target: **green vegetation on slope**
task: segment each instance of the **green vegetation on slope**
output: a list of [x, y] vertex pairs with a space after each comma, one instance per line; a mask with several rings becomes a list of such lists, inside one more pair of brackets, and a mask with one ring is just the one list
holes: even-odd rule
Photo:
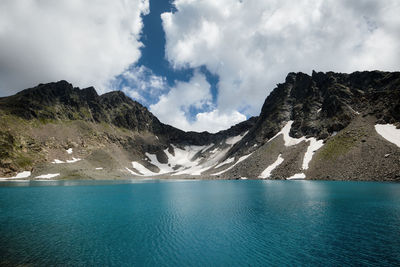
[[366, 136], [366, 132], [362, 127], [357, 129], [348, 130], [341, 132], [335, 136], [330, 138], [322, 148], [318, 154], [318, 159], [327, 160], [331, 160], [341, 156], [348, 152], [360, 142], [362, 142], [364, 137]]

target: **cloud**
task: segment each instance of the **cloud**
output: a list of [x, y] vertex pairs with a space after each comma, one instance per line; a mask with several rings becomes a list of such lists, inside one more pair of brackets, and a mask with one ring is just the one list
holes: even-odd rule
[[[165, 55], [174, 68], [195, 70], [194, 75], [188, 82], [177, 81], [172, 88], [165, 77], [155, 75], [151, 70], [143, 66], [135, 66], [141, 55], [140, 49], [143, 45], [139, 41], [143, 27], [141, 15], [149, 13], [149, 0], [95, 0], [91, 1], [77, 0], [1, 0], [0, 8], [0, 96], [8, 95], [36, 84], [64, 79], [80, 87], [95, 86], [100, 93], [113, 89], [120, 89], [133, 98], [145, 104], [162, 121], [186, 130], [207, 130], [213, 132], [226, 128], [245, 119], [245, 115], [258, 115], [265, 98], [278, 83], [283, 81], [288, 72], [301, 71], [309, 73], [313, 70], [346, 72], [376, 69], [393, 71], [399, 69], [400, 63], [400, 3], [396, 0], [301, 0], [297, 1], [281, 0], [218, 0], [176, 0], [174, 12], [162, 14], [163, 27], [166, 35]], [[204, 75], [196, 71], [204, 66], [218, 77], [218, 91], [216, 103], [210, 91], [210, 85]]]
[[[150, 106], [150, 111], [154, 114], [164, 123], [169, 124], [186, 131], [203, 131], [216, 132], [227, 128], [246, 119], [246, 116], [236, 111], [232, 111], [228, 113], [221, 112], [212, 105], [212, 96], [210, 90], [210, 85], [207, 81], [205, 76], [201, 73], [196, 71], [191, 79], [187, 82], [177, 82], [173, 88], [170, 88], [168, 94], [162, 95], [157, 103]], [[193, 112], [197, 114], [192, 120], [188, 119]]]
[[206, 130], [214, 133], [228, 128], [247, 119], [246, 116], [237, 111], [233, 111], [228, 114], [221, 113], [218, 109], [214, 109], [213, 111], [207, 112], [198, 113], [196, 116], [196, 123], [190, 127], [191, 129], [197, 131], [202, 131]]
[[132, 98], [139, 101], [143, 104], [147, 105], [152, 104], [158, 101], [161, 94], [165, 94], [169, 89], [168, 83], [166, 78], [161, 76], [155, 75], [152, 70], [142, 65], [143, 66], [134, 66], [123, 72], [122, 74], [112, 81], [112, 89], [117, 90], [121, 89], [125, 93]]
[[266, 97], [277, 83], [283, 82], [288, 72], [330, 71], [349, 72], [360, 70], [399, 70], [400, 54], [400, 3], [396, 0], [369, 0], [357, 1], [335, 0], [302, 0], [296, 1], [256, 0], [252, 1], [212, 0], [195, 1], [189, 0], [174, 1], [176, 12], [162, 14], [163, 27], [166, 34], [166, 57], [175, 68], [197, 68], [204, 65], [213, 73], [219, 76], [217, 109], [222, 113], [227, 113], [242, 109], [246, 115], [257, 115]]
[[118, 0], [113, 1], [103, 0], [88, 1], [80, 0], [22, 0], [18, 1], [10, 0], [1, 0], [0, 8], [0, 95], [7, 95], [42, 82], [47, 82], [65, 79], [77, 86], [85, 87], [94, 85], [100, 93], [108, 90], [108, 81], [121, 73], [131, 64], [137, 61], [140, 56], [140, 49], [142, 45], [139, 41], [142, 25], [141, 14], [147, 14], [149, 5], [148, 0], [132, 0], [128, 1]]

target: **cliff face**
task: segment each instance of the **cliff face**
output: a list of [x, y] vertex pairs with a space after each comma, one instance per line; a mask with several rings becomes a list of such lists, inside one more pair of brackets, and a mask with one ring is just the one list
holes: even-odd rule
[[351, 74], [329, 73], [319, 73], [313, 72], [312, 76], [301, 73], [289, 73], [284, 84], [278, 84], [277, 88], [268, 96], [263, 106], [257, 123], [250, 133], [248, 137], [254, 137], [260, 140], [271, 138], [280, 128], [282, 122], [294, 120], [291, 130], [292, 137], [311, 136], [324, 139], [333, 133], [344, 129], [356, 117], [360, 114], [367, 114], [375, 116], [380, 123], [394, 123], [400, 121], [400, 73], [375, 72], [356, 72]]
[[98, 123], [105, 123], [135, 131], [153, 131], [160, 128], [161, 124], [156, 117], [151, 114], [148, 110], [137, 102], [132, 100], [122, 93], [118, 91], [109, 93], [99, 96], [93, 87], [83, 89], [75, 88], [66, 81], [61, 81], [56, 83], [42, 84], [33, 88], [24, 90], [13, 96], [0, 99], [0, 108], [9, 114], [29, 120], [34, 119], [45, 121], [79, 120]]
[[[121, 92], [112, 92], [99, 96], [92, 87], [81, 90], [64, 81], [41, 85], [20, 92], [16, 95], [0, 99], [0, 176], [11, 176], [20, 171], [29, 170], [35, 174], [58, 172], [60, 178], [122, 178], [143, 176], [209, 178], [221, 178], [234, 179], [242, 177], [254, 178], [285, 179], [296, 175], [310, 179], [398, 180], [400, 173], [400, 155], [398, 146], [378, 133], [375, 126], [386, 124], [400, 125], [400, 72], [368, 72], [357, 72], [350, 74], [313, 72], [311, 76], [301, 73], [289, 73], [284, 83], [278, 85], [266, 99], [259, 117], [255, 117], [216, 134], [185, 132], [162, 123], [144, 107]], [[78, 161], [67, 163], [73, 155]], [[54, 163], [56, 159], [64, 163]]]
[[[293, 158], [293, 154], [286, 156], [292, 159], [291, 163], [284, 161], [273, 173], [270, 178], [284, 179], [298, 173], [308, 172], [307, 179], [342, 179], [379, 180], [397, 180], [400, 173], [400, 161], [398, 147], [380, 136], [374, 128], [376, 124], [391, 124], [400, 125], [400, 72], [357, 72], [350, 74], [313, 72], [311, 76], [301, 73], [289, 73], [284, 84], [278, 84], [272, 93], [267, 97], [255, 126], [250, 131], [232, 150], [241, 155], [253, 152], [250, 148], [254, 145], [263, 146], [257, 152], [261, 158], [268, 158], [273, 152], [271, 138], [277, 134], [288, 121], [292, 121], [288, 137], [322, 140], [324, 145], [315, 153], [309, 167], [305, 170], [300, 166], [305, 157], [305, 150], [298, 147], [311, 142], [306, 140], [297, 145], [288, 147], [279, 145], [281, 154], [288, 150], [301, 149], [297, 156]], [[263, 168], [253, 168], [251, 173], [258, 174]], [[273, 163], [267, 160], [259, 164], [268, 166]], [[255, 157], [252, 161], [260, 161]], [[274, 159], [278, 156], [275, 151]]]

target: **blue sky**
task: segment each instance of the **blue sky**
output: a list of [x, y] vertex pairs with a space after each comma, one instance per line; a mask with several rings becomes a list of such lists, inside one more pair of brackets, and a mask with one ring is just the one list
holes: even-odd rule
[[[160, 0], [151, 0], [149, 3], [150, 12], [147, 14], [142, 16], [143, 20], [143, 28], [140, 40], [143, 44], [141, 51], [141, 58], [131, 67], [143, 66], [152, 71], [147, 75], [154, 75], [162, 77], [165, 77], [168, 86], [173, 87], [177, 81], [181, 81], [188, 82], [193, 75], [195, 69], [191, 68], [176, 69], [172, 67], [165, 57], [165, 34], [162, 25], [161, 14], [167, 12], [175, 12], [176, 10], [171, 2], [172, 1]], [[204, 74], [208, 82], [211, 86], [210, 91], [212, 95], [212, 104], [216, 104], [218, 93], [217, 85], [219, 77], [209, 72], [205, 66], [201, 66], [197, 70]], [[194, 121], [197, 113], [211, 110], [208, 105], [198, 109], [197, 107], [191, 106], [185, 117], [190, 121]], [[144, 99], [136, 99], [146, 106], [157, 103], [160, 95], [152, 95], [147, 92], [143, 92]], [[129, 83], [122, 75], [117, 78], [122, 80], [120, 86], [127, 86], [135, 90], [136, 84], [134, 83]]]
[[300, 72], [325, 71], [348, 72], [370, 70], [398, 71], [400, 67], [400, 4], [398, 0], [363, 0], [357, 1], [331, 0], [243, 0], [175, 0], [171, 2], [159, 0], [95, 0], [91, 1], [79, 0], [36, 0], [24, 1], [2, 0], [0, 7], [0, 96], [6, 96], [41, 83], [65, 80], [80, 88], [94, 86], [99, 94], [114, 90], [120, 90], [144, 105], [163, 122], [185, 130], [216, 132], [244, 120], [250, 116], [258, 115], [265, 99], [278, 83], [283, 82], [288, 72]]

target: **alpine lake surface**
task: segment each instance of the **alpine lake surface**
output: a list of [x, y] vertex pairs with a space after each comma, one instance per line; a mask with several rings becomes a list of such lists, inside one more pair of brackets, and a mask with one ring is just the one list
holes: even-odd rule
[[220, 181], [184, 181], [145, 180], [141, 181], [92, 181], [0, 182], [0, 265], [22, 265], [45, 266], [63, 265], [116, 266], [288, 266], [308, 265], [343, 266], [387, 266], [400, 265], [400, 183], [363, 182], [295, 181], [262, 181], [258, 180]]

